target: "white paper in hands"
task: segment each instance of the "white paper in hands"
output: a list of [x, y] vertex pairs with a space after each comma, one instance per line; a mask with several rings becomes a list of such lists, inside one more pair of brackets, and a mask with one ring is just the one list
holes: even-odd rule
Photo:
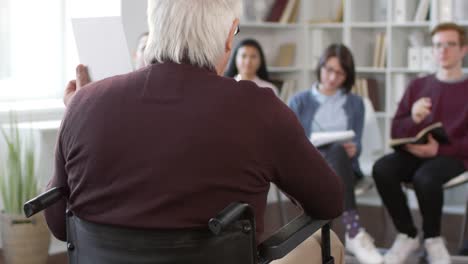
[[347, 130], [345, 131], [323, 132], [315, 132], [311, 133], [310, 138], [311, 143], [316, 147], [318, 147], [332, 143], [339, 142], [345, 142], [350, 140], [354, 138], [356, 133], [352, 130]]
[[86, 65], [92, 81], [97, 81], [109, 77], [130, 72], [133, 70], [131, 59], [122, 23], [121, 17], [92, 17], [88, 18], [76, 18], [72, 19], [72, 24], [80, 63]]

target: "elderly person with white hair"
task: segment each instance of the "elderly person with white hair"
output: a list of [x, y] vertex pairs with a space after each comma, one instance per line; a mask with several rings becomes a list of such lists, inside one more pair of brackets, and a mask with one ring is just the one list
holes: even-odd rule
[[[149, 35], [145, 55], [148, 66], [134, 72], [90, 83], [84, 66], [77, 67], [77, 81], [70, 81], [66, 91], [65, 100], [68, 108], [60, 129], [56, 151], [55, 172], [48, 187], [66, 187], [69, 210], [82, 219], [92, 222], [131, 228], [172, 229], [206, 227], [208, 220], [233, 201], [248, 202], [255, 210], [257, 234], [262, 234], [267, 193], [272, 182], [298, 201], [308, 214], [319, 219], [331, 219], [340, 215], [343, 209], [343, 184], [309, 141], [293, 112], [275, 96], [272, 90], [260, 88], [250, 81], [238, 81], [221, 76], [227, 63], [238, 27], [242, 0], [148, 0]], [[316, 238], [310, 238], [277, 263], [320, 263], [320, 245]], [[65, 240], [65, 213], [66, 203], [65, 199], [44, 212], [50, 229], [57, 238]], [[332, 252], [338, 264], [343, 262], [343, 249], [338, 239], [332, 234]]]

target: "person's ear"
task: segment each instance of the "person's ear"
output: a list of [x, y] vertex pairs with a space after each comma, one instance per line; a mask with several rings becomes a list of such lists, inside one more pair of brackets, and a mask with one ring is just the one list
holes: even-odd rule
[[229, 33], [228, 38], [226, 41], [225, 48], [225, 52], [231, 52], [233, 44], [233, 40], [234, 38], [235, 32], [239, 24], [239, 19], [237, 18], [233, 20], [231, 28]]
[[468, 53], [468, 44], [466, 44], [462, 46], [462, 49], [463, 57], [467, 55]]

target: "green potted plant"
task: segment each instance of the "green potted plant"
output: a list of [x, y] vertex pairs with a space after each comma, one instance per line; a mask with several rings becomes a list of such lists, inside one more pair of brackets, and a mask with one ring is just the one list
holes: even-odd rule
[[30, 199], [38, 195], [39, 190], [37, 180], [35, 173], [35, 161], [34, 146], [32, 136], [27, 139], [21, 137], [18, 124], [15, 118], [11, 117], [11, 121], [7, 129], [0, 127], [2, 137], [5, 143], [4, 158], [0, 159], [0, 187], [1, 197], [3, 201], [3, 210], [1, 214], [1, 235], [4, 259], [6, 264], [43, 264], [47, 263], [50, 235], [42, 213], [28, 219], [23, 215], [22, 208], [24, 203]]

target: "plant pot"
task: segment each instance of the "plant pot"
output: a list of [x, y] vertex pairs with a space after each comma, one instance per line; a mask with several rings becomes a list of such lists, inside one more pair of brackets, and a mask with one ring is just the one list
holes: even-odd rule
[[38, 214], [30, 218], [18, 215], [3, 213], [1, 215], [1, 235], [5, 264], [46, 264], [48, 259], [48, 253], [50, 242], [50, 233], [47, 227], [43, 214]]

